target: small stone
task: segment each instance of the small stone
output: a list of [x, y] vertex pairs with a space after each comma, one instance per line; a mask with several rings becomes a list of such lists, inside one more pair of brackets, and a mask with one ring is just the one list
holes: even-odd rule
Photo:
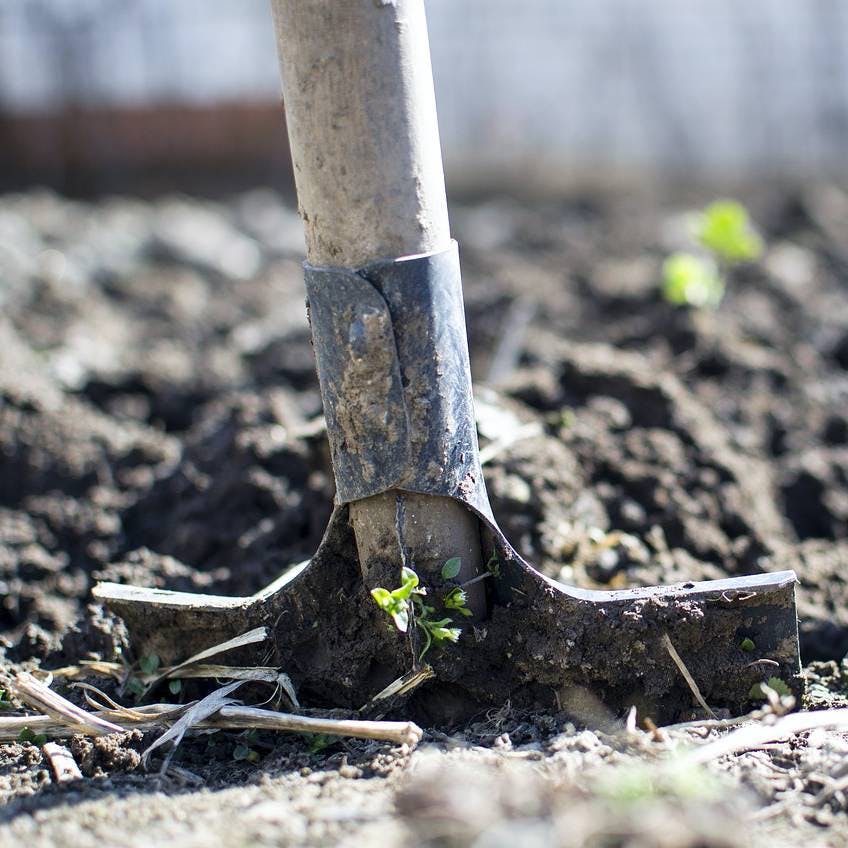
[[532, 495], [532, 491], [530, 485], [523, 479], [515, 475], [508, 475], [503, 481], [501, 489], [504, 497], [516, 503], [524, 504], [529, 503]]
[[615, 571], [618, 567], [620, 559], [616, 550], [612, 549], [604, 549], [599, 555], [597, 559], [597, 564], [602, 571], [610, 573]]
[[510, 751], [514, 748], [509, 733], [503, 733], [494, 740], [493, 747], [499, 750], [506, 751]]

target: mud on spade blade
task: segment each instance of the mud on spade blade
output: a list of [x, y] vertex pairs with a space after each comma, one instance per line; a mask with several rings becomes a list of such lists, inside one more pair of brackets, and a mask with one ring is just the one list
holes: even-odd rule
[[[309, 311], [337, 487], [336, 506], [319, 549], [308, 564], [291, 569], [255, 597], [227, 598], [100, 583], [93, 593], [126, 621], [136, 654], [156, 653], [165, 661], [177, 661], [263, 624], [271, 629], [270, 640], [228, 653], [222, 660], [235, 665], [277, 665], [291, 676], [303, 703], [357, 708], [414, 665], [408, 638], [389, 627], [363, 582], [347, 512], [350, 502], [392, 490], [401, 501], [405, 492], [452, 497], [479, 517], [484, 560], [491, 556], [492, 572], [486, 579], [487, 615], [465, 625], [459, 642], [427, 652], [436, 676], [413, 695], [424, 712], [442, 720], [510, 700], [515, 705], [554, 707], [587, 698], [613, 715], [634, 704], [656, 720], [673, 720], [694, 706], [693, 694], [668, 651], [671, 642], [709, 705], [739, 713], [750, 704], [752, 686], [776, 676], [797, 690], [801, 686], [793, 571], [785, 571], [723, 580], [607, 592], [569, 587], [544, 577], [518, 555], [500, 531], [490, 510], [478, 457], [457, 250], [455, 244], [447, 252], [375, 263], [357, 271], [305, 267]], [[434, 598], [449, 587], [430, 584]]]

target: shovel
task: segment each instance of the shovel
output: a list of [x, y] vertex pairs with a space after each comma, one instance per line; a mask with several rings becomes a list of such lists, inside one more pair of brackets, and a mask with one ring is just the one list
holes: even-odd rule
[[261, 625], [269, 628], [270, 642], [238, 649], [230, 658], [239, 664], [277, 665], [293, 680], [302, 703], [359, 708], [381, 693], [408, 691], [416, 681], [410, 706], [432, 721], [453, 721], [493, 704], [549, 708], [592, 702], [614, 716], [630, 706], [660, 722], [688, 715], [695, 704], [738, 713], [750, 706], [760, 684], [776, 677], [798, 692], [801, 684], [793, 571], [784, 571], [722, 580], [607, 592], [568, 587], [545, 577], [520, 558], [499, 529], [488, 502], [478, 455], [457, 248], [450, 238], [423, 0], [273, 0], [291, 151], [307, 246], [305, 274], [309, 313], [337, 489], [334, 512], [316, 554], [251, 598], [236, 598], [171, 592], [104, 583], [93, 593], [126, 621], [136, 652], [175, 662]]

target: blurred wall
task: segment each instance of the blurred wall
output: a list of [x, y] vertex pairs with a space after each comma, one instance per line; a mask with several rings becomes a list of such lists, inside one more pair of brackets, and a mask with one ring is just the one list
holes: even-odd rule
[[[453, 184], [530, 179], [540, 184], [651, 175], [737, 176], [741, 174], [844, 175], [848, 172], [848, 1], [833, 0], [427, 0], [445, 159]], [[188, 169], [250, 180], [286, 180], [288, 164], [268, 0], [0, 0], [0, 168], [6, 181], [40, 179], [110, 184], [131, 173], [185, 178]]]

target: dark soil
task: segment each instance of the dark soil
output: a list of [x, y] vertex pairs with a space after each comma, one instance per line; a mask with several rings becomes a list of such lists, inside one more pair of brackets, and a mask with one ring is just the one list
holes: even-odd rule
[[[657, 283], [662, 258], [684, 241], [684, 213], [713, 198], [708, 192], [679, 193], [672, 201], [645, 194], [601, 194], [528, 204], [505, 199], [456, 205], [452, 216], [462, 252], [468, 322], [482, 446], [494, 454], [484, 468], [495, 515], [519, 552], [551, 576], [586, 587], [617, 588], [795, 568], [801, 581], [798, 594], [803, 660], [842, 661], [848, 639], [848, 192], [824, 184], [743, 195], [769, 246], [763, 260], [732, 272], [725, 301], [715, 313], [675, 308], [662, 301]], [[36, 192], [0, 199], [0, 632], [7, 663], [52, 668], [90, 657], [133, 656], [120, 625], [89, 601], [96, 580], [232, 595], [250, 595], [316, 550], [331, 511], [333, 484], [304, 306], [299, 220], [277, 195], [256, 191], [219, 204], [177, 197], [150, 203], [121, 198], [82, 204]], [[602, 786], [609, 763], [632, 769], [657, 758], [614, 735], [574, 730], [574, 717], [524, 706], [487, 714], [460, 728], [432, 729], [427, 748], [414, 754], [374, 743], [339, 743], [315, 754], [308, 739], [260, 736], [260, 764], [233, 760], [235, 733], [188, 740], [174, 761], [200, 777], [206, 789], [145, 776], [138, 766], [139, 734], [110, 742], [76, 739], [70, 746], [87, 780], [70, 788], [54, 786], [40, 750], [29, 743], [0, 746], [0, 833], [35, 845], [37, 838], [101, 845], [192, 837], [191, 820], [228, 845], [364, 842], [454, 844], [598, 844], [597, 817], [608, 821], [613, 845], [737, 845], [779, 841], [792, 823], [814, 822], [847, 832], [844, 793], [795, 814], [771, 806], [791, 807], [789, 791], [818, 797], [817, 775], [836, 777], [847, 743], [836, 733], [820, 744], [743, 757], [719, 770], [749, 793], [686, 797], [660, 786], [633, 816]], [[840, 665], [818, 675], [817, 705], [845, 704]], [[715, 820], [740, 822], [740, 831], [715, 829]], [[67, 831], [62, 818], [70, 808], [80, 813]], [[653, 822], [679, 822], [667, 834]]]

